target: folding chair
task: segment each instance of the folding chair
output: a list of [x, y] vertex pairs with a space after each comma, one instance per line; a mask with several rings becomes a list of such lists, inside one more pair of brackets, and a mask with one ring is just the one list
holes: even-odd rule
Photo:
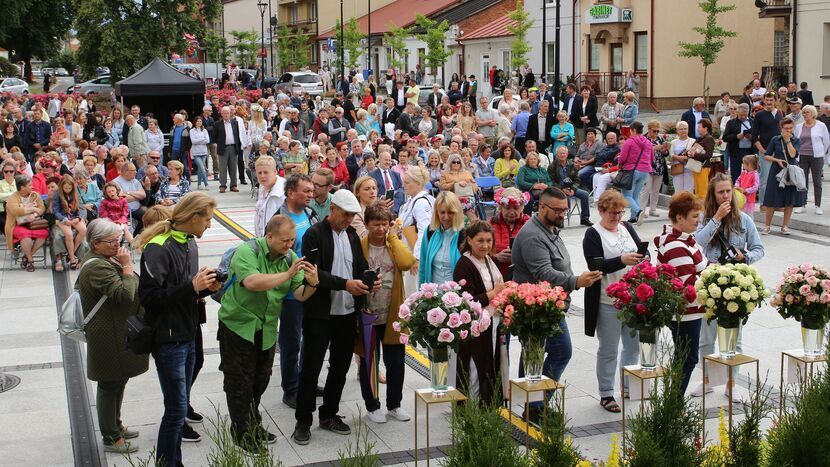
[[581, 210], [580, 201], [574, 196], [570, 196], [572, 197], [568, 197], [568, 203], [567, 222], [570, 226], [570, 218], [573, 213], [576, 212], [581, 216]]
[[[480, 190], [491, 190], [502, 185], [500, 181], [496, 176], [487, 176], [485, 177], [480, 177], [476, 178], [476, 183]], [[496, 209], [496, 205], [495, 201], [486, 201], [482, 199], [478, 203], [481, 207], [481, 212], [485, 215], [481, 217], [485, 220], [487, 220], [485, 208], [493, 208], [493, 215], [495, 215]]]

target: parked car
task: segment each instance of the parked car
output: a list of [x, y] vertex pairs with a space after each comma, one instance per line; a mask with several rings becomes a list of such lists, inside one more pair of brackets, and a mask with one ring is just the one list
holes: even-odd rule
[[[421, 107], [427, 106], [429, 101], [429, 97], [433, 92], [431, 85], [430, 87], [421, 87], [418, 98], [418, 105]], [[439, 88], [439, 93], [442, 97], [447, 95], [443, 88]]]
[[[317, 96], [322, 95], [324, 89], [322, 80], [318, 74], [311, 72], [286, 72], [275, 83], [271, 85], [276, 92], [282, 92], [288, 94], [296, 92], [301, 94], [306, 93], [313, 96]], [[266, 86], [269, 85], [266, 79]]]
[[104, 66], [99, 66], [101, 67], [97, 67], [96, 72], [97, 76], [101, 76], [108, 75], [110, 74], [110, 70], [108, 67]]
[[9, 78], [0, 78], [0, 94], [5, 93], [10, 93], [18, 95], [29, 95], [29, 84], [19, 78]]
[[64, 77], [70, 76], [70, 74], [66, 69], [61, 67], [62, 68], [55, 68], [54, 71], [54, 75]]
[[104, 75], [76, 85], [71, 86], [67, 89], [67, 93], [78, 93], [83, 95], [87, 95], [93, 93], [108, 95], [113, 89], [111, 79], [109, 75]]

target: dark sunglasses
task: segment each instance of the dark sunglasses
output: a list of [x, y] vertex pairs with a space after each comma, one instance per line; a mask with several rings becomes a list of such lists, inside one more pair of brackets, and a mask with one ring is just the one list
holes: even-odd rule
[[3, 173], [15, 173], [15, 171], [13, 170], [3, 170]]

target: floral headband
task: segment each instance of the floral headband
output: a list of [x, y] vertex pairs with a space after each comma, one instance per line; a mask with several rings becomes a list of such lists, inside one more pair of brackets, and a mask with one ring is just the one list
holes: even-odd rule
[[526, 205], [530, 200], [530, 194], [526, 192], [523, 192], [520, 198], [504, 196], [505, 189], [503, 188], [496, 191], [494, 195], [494, 201], [499, 205], [503, 206], [522, 207]]

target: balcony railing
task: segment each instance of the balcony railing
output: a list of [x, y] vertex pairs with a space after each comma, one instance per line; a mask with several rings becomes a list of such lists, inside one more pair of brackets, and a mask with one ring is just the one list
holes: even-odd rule
[[[575, 83], [578, 89], [583, 86], [587, 86], [592, 90], [592, 94], [599, 96], [603, 96], [612, 91], [620, 91], [624, 89], [626, 85], [626, 78], [625, 73], [619, 72], [596, 72], [590, 71], [588, 72], [580, 72], [575, 77]], [[648, 76], [640, 75], [640, 83], [639, 87], [640, 93], [640, 97], [648, 97]]]
[[765, 84], [767, 89], [775, 91], [782, 86], [786, 86], [791, 81], [792, 71], [792, 66], [764, 66], [761, 70], [761, 77]]
[[792, 9], [792, 4], [791, 0], [756, 0], [755, 4], [759, 9], [759, 17], [762, 18], [787, 17], [791, 15]]

